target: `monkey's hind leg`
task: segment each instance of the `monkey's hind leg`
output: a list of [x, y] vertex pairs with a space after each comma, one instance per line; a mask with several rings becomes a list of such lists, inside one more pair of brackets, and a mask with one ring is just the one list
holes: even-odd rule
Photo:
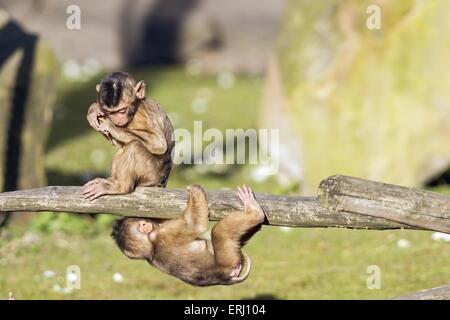
[[248, 187], [238, 188], [237, 194], [245, 206], [245, 211], [231, 213], [216, 224], [212, 231], [212, 239], [216, 263], [218, 268], [227, 276], [231, 278], [237, 277], [240, 273], [242, 269], [242, 258], [241, 247], [260, 229], [265, 217], [263, 210], [254, 197], [252, 190]]
[[189, 228], [196, 237], [207, 231], [208, 227], [209, 216], [208, 205], [206, 196], [205, 192], [201, 186], [197, 185], [192, 185], [187, 188], [188, 194], [187, 208], [184, 213], [184, 218], [187, 228]]
[[111, 173], [111, 177], [107, 179], [102, 179], [98, 178], [91, 181], [86, 184], [83, 189], [83, 195], [86, 199], [93, 200], [103, 195], [107, 195], [124, 194], [132, 192], [135, 188], [139, 178], [138, 173], [142, 171], [140, 167], [148, 161], [147, 151], [139, 141], [131, 141], [117, 152], [113, 160]]
[[199, 239], [208, 229], [209, 216], [208, 205], [205, 192], [201, 186], [197, 185], [191, 185], [186, 188], [188, 194], [187, 205], [182, 218], [171, 220], [165, 223], [164, 235], [171, 237], [170, 242], [184, 245], [189, 242]]

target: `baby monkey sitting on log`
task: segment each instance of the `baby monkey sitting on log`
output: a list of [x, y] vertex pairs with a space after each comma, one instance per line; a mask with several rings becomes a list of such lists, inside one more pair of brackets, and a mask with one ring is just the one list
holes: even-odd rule
[[89, 123], [96, 131], [100, 132], [119, 149], [113, 160], [110, 178], [106, 179], [97, 178], [85, 184], [82, 194], [86, 199], [93, 200], [104, 195], [109, 195], [130, 193], [138, 186], [152, 186], [165, 187], [172, 167], [171, 153], [174, 145], [172, 124], [164, 111], [156, 101], [145, 97], [145, 85], [143, 81], [137, 81], [129, 74], [122, 72], [114, 72], [105, 77], [96, 87], [97, 95], [97, 102], [93, 103], [88, 110], [87, 119]]
[[[131, 259], [144, 259], [161, 271], [176, 277], [187, 283], [198, 286], [231, 285], [244, 281], [248, 277], [251, 267], [251, 259], [240, 251], [242, 247], [260, 228], [265, 219], [263, 210], [256, 200], [251, 189], [245, 186], [238, 188], [237, 194], [244, 205], [244, 211], [233, 212], [222, 219], [213, 227], [211, 234], [211, 240], [206, 240], [201, 237], [207, 231], [208, 223], [208, 205], [205, 192], [200, 186], [194, 185], [187, 188], [188, 194], [187, 206], [182, 218], [178, 219], [163, 221], [145, 218], [125, 218], [116, 222], [113, 229], [112, 236], [123, 253]], [[242, 272], [244, 260], [246, 260], [246, 270]]]

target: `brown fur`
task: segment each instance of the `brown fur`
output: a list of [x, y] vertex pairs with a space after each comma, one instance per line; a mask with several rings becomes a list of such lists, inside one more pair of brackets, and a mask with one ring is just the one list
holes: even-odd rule
[[[192, 285], [203, 286], [235, 284], [244, 280], [248, 274], [242, 277], [232, 277], [232, 270], [243, 265], [243, 255], [241, 251], [243, 237], [248, 239], [260, 228], [265, 217], [261, 208], [251, 196], [245, 203], [247, 210], [230, 213], [213, 227], [211, 241], [200, 238], [207, 231], [208, 221], [208, 206], [205, 193], [200, 186], [190, 186], [187, 205], [182, 218], [162, 222], [151, 219], [144, 219], [153, 223], [153, 230], [146, 240], [141, 242], [141, 246], [137, 245], [139, 241], [130, 230], [143, 218], [126, 218], [121, 220], [115, 225], [112, 235], [122, 252], [130, 258], [143, 257], [153, 266]], [[149, 252], [148, 241], [152, 244]]]
[[[137, 83], [132, 79], [127, 78], [124, 87], [121, 91], [120, 101], [116, 107], [108, 106], [97, 103], [92, 104], [88, 112], [88, 119], [93, 114], [103, 114], [101, 124], [105, 129], [104, 136], [119, 148], [113, 160], [110, 179], [95, 179], [87, 183], [83, 191], [83, 195], [91, 200], [106, 194], [123, 194], [132, 192], [138, 186], [154, 186], [165, 187], [172, 167], [171, 153], [174, 146], [173, 128], [169, 119], [158, 103], [150, 98], [137, 99], [132, 87]], [[127, 107], [128, 124], [120, 127], [113, 124], [108, 118], [108, 112]]]
[[172, 165], [171, 152], [174, 145], [172, 134], [173, 134], [173, 128], [168, 118], [157, 102], [149, 99], [145, 99], [140, 106], [129, 125], [123, 128], [116, 127], [112, 130], [111, 141], [115, 144], [119, 146], [119, 150], [113, 160], [111, 176], [117, 183], [119, 190], [127, 194], [127, 187], [134, 191], [134, 185], [139, 186], [158, 186], [163, 187], [166, 185]]

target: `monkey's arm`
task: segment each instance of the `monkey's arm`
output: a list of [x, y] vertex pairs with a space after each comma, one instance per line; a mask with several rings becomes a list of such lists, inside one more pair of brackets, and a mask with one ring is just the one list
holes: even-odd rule
[[126, 144], [134, 140], [139, 140], [150, 153], [160, 155], [164, 154], [167, 150], [167, 144], [165, 136], [165, 132], [158, 128], [151, 132], [144, 130], [139, 130], [135, 129], [130, 131], [121, 129], [117, 127], [109, 120], [105, 120], [105, 121], [101, 126], [105, 129], [104, 133], [108, 135], [118, 142], [122, 144]]
[[165, 132], [158, 128], [153, 132], [139, 131], [135, 133], [140, 139], [143, 143], [146, 148], [150, 153], [158, 155], [162, 155], [166, 153], [167, 149], [167, 143], [166, 139]]
[[171, 126], [167, 126], [166, 121], [166, 114], [159, 108], [159, 104], [156, 103], [156, 109], [150, 107], [154, 104], [145, 104], [146, 111], [140, 114], [136, 114], [136, 116], [139, 116], [139, 121], [143, 122], [143, 129], [134, 130], [134, 132], [140, 139], [143, 143], [146, 148], [150, 153], [158, 155], [162, 155], [166, 153], [168, 149], [168, 143], [166, 139], [168, 131], [172, 131]]
[[134, 140], [140, 140], [138, 137], [127, 131], [120, 129], [113, 124], [108, 120], [106, 120], [104, 124], [101, 125], [105, 127], [105, 132], [112, 138], [117, 141], [121, 144], [126, 144]]

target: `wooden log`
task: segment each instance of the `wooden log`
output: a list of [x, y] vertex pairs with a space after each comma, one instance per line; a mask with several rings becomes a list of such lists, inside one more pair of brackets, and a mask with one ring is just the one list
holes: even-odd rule
[[319, 190], [319, 195], [320, 203], [325, 207], [331, 210], [335, 210], [346, 214], [350, 212], [386, 219], [421, 229], [435, 230], [441, 232], [450, 233], [450, 197], [438, 193], [406, 187], [399, 186], [340, 175], [335, 175], [324, 180], [320, 183]]
[[424, 290], [406, 295], [394, 298], [393, 300], [450, 300], [450, 285], [446, 285], [444, 286], [443, 286], [431, 289]]
[[[93, 201], [83, 200], [80, 195], [81, 187], [73, 187], [49, 186], [49, 187], [0, 193], [0, 212], [17, 211], [43, 211], [89, 213], [106, 213], [124, 216], [130, 216], [164, 218], [170, 219], [179, 217], [186, 204], [186, 191], [178, 189], [146, 188], [137, 188], [134, 193], [125, 195], [105, 196]], [[385, 229], [410, 228], [410, 226], [372, 217], [351, 213], [338, 213], [321, 206], [317, 197], [279, 196], [257, 193], [256, 197], [264, 209], [268, 218], [267, 224], [278, 226], [301, 227], [334, 227], [381, 230]], [[217, 220], [234, 210], [241, 210], [243, 205], [232, 190], [207, 191], [211, 220]]]

